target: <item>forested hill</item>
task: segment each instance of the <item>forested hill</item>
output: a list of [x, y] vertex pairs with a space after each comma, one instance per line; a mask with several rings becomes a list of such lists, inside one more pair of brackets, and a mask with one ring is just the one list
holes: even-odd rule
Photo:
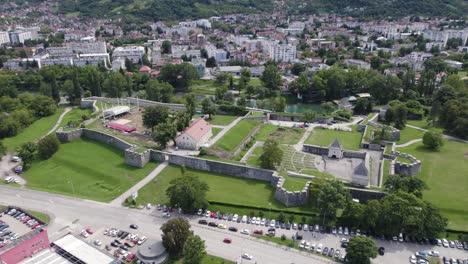
[[289, 14], [311, 14], [321, 12], [334, 12], [338, 14], [351, 15], [369, 19], [420, 15], [421, 16], [460, 17], [468, 15], [468, 2], [463, 0], [293, 0], [285, 0], [281, 2], [273, 0], [58, 0], [60, 4], [59, 12], [79, 14], [83, 16], [102, 17], [123, 17], [130, 19], [171, 21], [192, 18], [205, 18], [230, 13], [256, 13], [288, 10]]

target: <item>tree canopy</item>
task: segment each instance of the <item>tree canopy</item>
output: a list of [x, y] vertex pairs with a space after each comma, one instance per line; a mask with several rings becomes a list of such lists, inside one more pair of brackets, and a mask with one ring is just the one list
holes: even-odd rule
[[182, 176], [174, 179], [170, 182], [170, 186], [167, 188], [166, 193], [169, 198], [171, 205], [180, 207], [184, 212], [188, 213], [192, 213], [196, 212], [199, 208], [207, 208], [208, 204], [206, 197], [206, 193], [209, 189], [208, 185], [204, 182], [200, 181], [199, 178], [189, 174], [185, 174]]
[[276, 167], [280, 165], [283, 157], [283, 152], [279, 147], [278, 143], [277, 142], [270, 139], [268, 139], [264, 144], [263, 148], [263, 152], [259, 158], [261, 167], [265, 169], [268, 169], [275, 170]]
[[164, 246], [170, 255], [175, 257], [180, 256], [183, 252], [184, 247], [188, 238], [193, 235], [191, 230], [190, 232], [190, 224], [186, 219], [179, 217], [173, 218], [164, 223], [161, 228], [162, 232], [162, 241]]

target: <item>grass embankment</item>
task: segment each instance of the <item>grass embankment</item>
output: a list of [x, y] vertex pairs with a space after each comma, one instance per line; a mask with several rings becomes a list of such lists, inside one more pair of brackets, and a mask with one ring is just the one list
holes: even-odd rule
[[69, 112], [65, 115], [60, 123], [59, 128], [62, 127], [66, 126], [71, 123], [75, 123], [78, 124], [82, 122], [83, 120], [83, 116], [88, 116], [86, 117], [91, 118], [93, 114], [92, 110], [90, 109], [85, 109], [75, 108]]
[[[235, 119], [239, 117], [240, 116], [230, 115], [213, 115], [211, 119], [207, 119], [205, 120], [211, 124], [211, 125], [226, 126], [233, 122]], [[194, 115], [194, 118], [199, 118], [203, 115]]]
[[248, 158], [247, 160], [247, 164], [251, 166], [258, 167], [260, 167], [260, 161], [259, 159], [263, 152], [263, 147], [256, 147]]
[[422, 136], [423, 138], [425, 132], [420, 130], [415, 129], [410, 127], [405, 127], [404, 129], [400, 130], [400, 140], [396, 142], [397, 146], [399, 144], [403, 144], [415, 139], [422, 139]]
[[[246, 210], [245, 212], [252, 211], [248, 208], [262, 208], [268, 210], [270, 208], [277, 210], [282, 210], [301, 213], [314, 211], [311, 206], [297, 207], [287, 207], [278, 202], [274, 197], [275, 189], [267, 182], [224, 175], [190, 169], [186, 168], [186, 173], [196, 176], [202, 181], [208, 184], [209, 190], [207, 193], [207, 199], [215, 204], [222, 205], [226, 207], [232, 207], [232, 210], [225, 210], [232, 213], [235, 208]], [[183, 176], [182, 171], [180, 166], [170, 165], [165, 169], [153, 180], [139, 190], [139, 195], [135, 202], [138, 204], [144, 204], [148, 203], [157, 204], [167, 204], [169, 201], [166, 192], [171, 180]]]
[[448, 140], [440, 151], [432, 151], [426, 148], [421, 142], [402, 148], [398, 148], [398, 151], [410, 154], [422, 161], [421, 171], [417, 176], [426, 182], [430, 188], [423, 193], [425, 199], [440, 208], [443, 215], [449, 219], [448, 228], [453, 230], [468, 231], [468, 207], [465, 205], [468, 204], [468, 197], [466, 194], [466, 188], [468, 185], [468, 178], [466, 175], [468, 168], [467, 156], [468, 150], [468, 144], [456, 141]]
[[248, 135], [259, 123], [259, 121], [249, 120], [242, 120], [233, 127], [218, 141], [213, 145], [231, 153]]
[[59, 151], [47, 160], [33, 162], [32, 167], [27, 171], [23, 175], [27, 182], [27, 187], [38, 190], [62, 194], [106, 202], [110, 201], [131, 187], [137, 182], [149, 174], [149, 172], [155, 168], [155, 163], [149, 163], [143, 168], [137, 168], [124, 163], [123, 153], [109, 145], [87, 139], [78, 139], [69, 143], [61, 145]]
[[266, 141], [267, 139], [271, 139], [281, 144], [296, 144], [301, 138], [305, 131], [304, 129], [298, 128], [291, 128], [281, 127], [270, 124], [264, 124], [260, 129], [256, 136], [255, 135], [256, 140], [261, 141]]
[[319, 146], [328, 147], [335, 139], [339, 139], [338, 140], [344, 149], [351, 150], [359, 150], [361, 141], [362, 133], [354, 130], [352, 131], [342, 131], [326, 129], [315, 128], [308, 138], [306, 139], [305, 144], [317, 145]]
[[213, 138], [223, 130], [222, 128], [212, 127], [212, 138]]
[[321, 172], [317, 170], [311, 169], [305, 169], [301, 170], [301, 173], [304, 174], [315, 176], [319, 178], [331, 179], [335, 179], [336, 178], [332, 175], [327, 173]]
[[32, 216], [38, 219], [47, 224], [51, 223], [50, 222], [50, 216], [47, 214], [40, 212], [28, 210], [26, 210], [27, 213]]
[[44, 135], [52, 129], [58, 120], [60, 116], [64, 110], [63, 108], [58, 108], [56, 112], [52, 115], [47, 117], [42, 118], [36, 121], [28, 127], [23, 130], [18, 134], [16, 136], [3, 139], [3, 141], [8, 150], [9, 151], [13, 151], [20, 145], [27, 142], [35, 141]]

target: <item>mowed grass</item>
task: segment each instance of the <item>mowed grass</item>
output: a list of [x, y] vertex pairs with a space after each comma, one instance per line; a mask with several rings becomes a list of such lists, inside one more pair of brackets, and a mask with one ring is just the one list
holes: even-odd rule
[[50, 222], [50, 216], [47, 214], [41, 212], [26, 210], [26, 211], [29, 215], [33, 216], [38, 219], [44, 222], [45, 223], [49, 224]]
[[28, 127], [23, 130], [18, 134], [16, 136], [3, 139], [4, 144], [7, 146], [8, 151], [15, 151], [18, 146], [26, 142], [35, 141], [46, 134], [49, 130], [53, 128], [60, 116], [64, 110], [63, 108], [58, 108], [56, 112], [52, 115], [47, 117], [42, 118], [36, 121]]
[[27, 187], [38, 190], [73, 196], [105, 202], [112, 200], [132, 186], [151, 172], [155, 167], [155, 163], [149, 163], [143, 168], [137, 168], [125, 164], [122, 152], [108, 145], [99, 142], [86, 139], [78, 139], [69, 143], [60, 145], [60, 150], [47, 160], [33, 162], [32, 167], [27, 171], [23, 175], [27, 182]]
[[402, 130], [400, 130], [400, 140], [395, 143], [398, 144], [403, 144], [415, 139], [421, 139], [424, 135], [425, 132], [420, 130], [409, 127], [406, 127]]
[[[211, 124], [211, 125], [226, 126], [233, 122], [239, 116], [229, 115], [213, 115], [211, 119], [207, 119], [205, 120]], [[195, 115], [194, 118], [199, 118], [203, 115]]]
[[349, 150], [360, 150], [360, 144], [362, 133], [355, 131], [350, 132], [346, 131], [342, 131], [326, 129], [315, 128], [307, 139], [306, 138], [305, 144], [317, 145], [327, 147], [336, 139], [338, 139], [343, 148]]
[[267, 139], [271, 139], [281, 144], [296, 144], [301, 138], [305, 131], [304, 129], [298, 128], [291, 128], [281, 127], [270, 124], [264, 124], [259, 131], [255, 137], [258, 141], [266, 141]]
[[249, 120], [242, 120], [229, 130], [214, 146], [222, 149], [229, 152], [233, 151], [242, 141], [246, 137], [247, 137], [251, 130], [255, 128], [259, 123], [259, 121]]
[[[223, 258], [212, 255], [206, 254], [202, 261], [202, 264], [235, 264], [236, 262], [224, 259]], [[181, 259], [176, 260], [170, 259], [168, 260], [167, 264], [180, 264], [184, 263], [183, 258]]]
[[[207, 199], [211, 201], [248, 206], [269, 208], [271, 202], [271, 208], [278, 209], [285, 209], [286, 207], [275, 200], [274, 195], [275, 189], [270, 186], [269, 182], [242, 178], [189, 169], [187, 168], [185, 173], [196, 176], [202, 181], [208, 184], [209, 190], [207, 193]], [[170, 184], [171, 180], [183, 176], [182, 171], [180, 166], [170, 165], [165, 169], [153, 180], [139, 190], [139, 195], [136, 200], [137, 204], [144, 204], [148, 203], [157, 204], [166, 204], [170, 201], [166, 195], [166, 191]], [[303, 208], [294, 208], [298, 210]]]
[[398, 151], [410, 154], [422, 161], [421, 171], [417, 176], [426, 182], [430, 189], [423, 192], [424, 199], [432, 203], [441, 209], [442, 214], [449, 219], [448, 228], [463, 231], [468, 231], [468, 206], [468, 195], [466, 195], [466, 191], [468, 184], [468, 179], [467, 175], [468, 169], [468, 144], [456, 141], [448, 140], [438, 153], [425, 148], [421, 142], [402, 148], [398, 148]]
[[214, 138], [218, 133], [222, 131], [222, 128], [212, 127], [212, 138]]
[[66, 126], [67, 125], [72, 122], [76, 123], [80, 123], [83, 121], [82, 116], [85, 115], [89, 117], [91, 117], [92, 113], [92, 110], [90, 109], [86, 109], [74, 108], [74, 109], [67, 113], [63, 118], [59, 126], [60, 127]]

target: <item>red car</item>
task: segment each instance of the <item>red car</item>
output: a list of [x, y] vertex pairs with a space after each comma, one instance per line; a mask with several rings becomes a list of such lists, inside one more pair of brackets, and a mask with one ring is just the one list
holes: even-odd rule
[[216, 214], [215, 212], [211, 212], [210, 215], [211, 218], [214, 218]]
[[24, 224], [30, 220], [31, 220], [31, 216], [30, 218], [29, 216], [25, 218], [22, 223], [24, 223]]
[[89, 227], [87, 229], [86, 227], [86, 232], [91, 235], [95, 232]]
[[222, 241], [225, 243], [226, 243], [230, 244], [232, 241], [230, 238], [226, 238]]
[[128, 255], [126, 259], [127, 262], [132, 262], [135, 258], [135, 254], [132, 253]]
[[36, 228], [40, 227], [42, 226], [38, 223], [34, 225], [30, 228], [33, 229], [38, 229]]
[[256, 234], [263, 235], [263, 231], [261, 230], [254, 230], [253, 233]]

